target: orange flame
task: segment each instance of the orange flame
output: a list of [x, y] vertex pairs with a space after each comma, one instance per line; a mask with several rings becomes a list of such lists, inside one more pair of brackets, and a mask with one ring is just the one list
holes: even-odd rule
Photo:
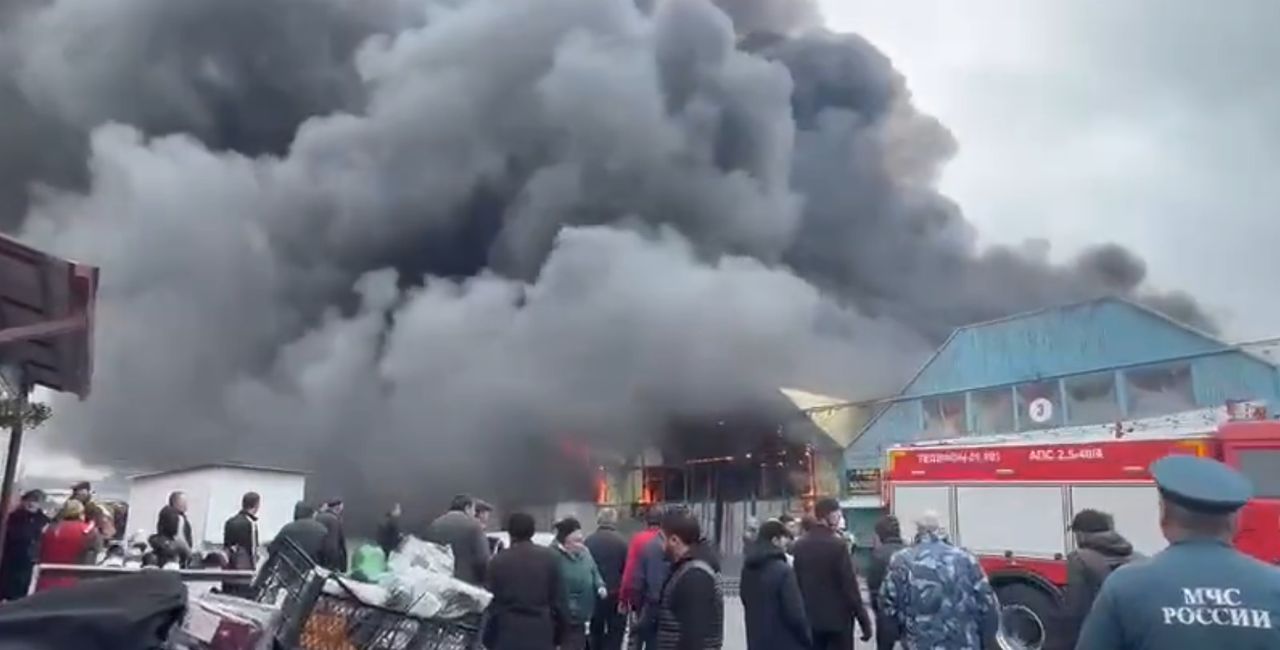
[[603, 505], [610, 502], [609, 486], [606, 473], [603, 467], [599, 467], [596, 472], [595, 483], [595, 501], [597, 505]]
[[806, 503], [815, 500], [817, 495], [817, 482], [815, 462], [813, 454], [813, 450], [811, 446], [806, 446], [805, 455], [805, 467], [807, 483], [805, 492], [801, 497]]

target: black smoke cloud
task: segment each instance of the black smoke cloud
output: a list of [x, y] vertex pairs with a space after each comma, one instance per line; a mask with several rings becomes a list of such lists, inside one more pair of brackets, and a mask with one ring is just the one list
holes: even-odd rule
[[737, 32], [744, 35], [767, 33], [783, 35], [790, 35], [822, 27], [822, 19], [817, 0], [712, 0], [716, 6], [729, 16]]
[[309, 117], [341, 110], [363, 110], [364, 89], [352, 59], [357, 47], [371, 35], [413, 23], [410, 13], [390, 1], [307, 0], [299, 3], [234, 0], [223, 2], [168, 3], [155, 0], [129, 0], [108, 4], [77, 0], [16, 0], [0, 8], [0, 144], [0, 223], [12, 227], [20, 222], [31, 199], [30, 183], [65, 189], [86, 190], [89, 132], [107, 122], [124, 122], [151, 136], [179, 133], [192, 135], [210, 148], [254, 155], [285, 152], [300, 123]]
[[616, 446], [650, 437], [672, 417], [724, 412], [780, 385], [859, 397], [890, 393], [940, 338], [956, 325], [1111, 292], [1137, 297], [1201, 326], [1209, 324], [1192, 299], [1147, 290], [1143, 263], [1119, 246], [1103, 246], [1066, 265], [1049, 264], [1045, 245], [982, 250], [958, 207], [935, 191], [934, 178], [956, 145], [945, 128], [913, 107], [904, 81], [885, 57], [861, 37], [823, 32], [811, 2], [666, 0], [647, 12], [631, 0], [402, 0], [398, 2], [195, 0], [190, 2], [53, 0], [6, 13], [0, 74], [6, 144], [0, 148], [0, 212], [32, 242], [103, 267], [94, 394], [86, 404], [58, 404], [57, 435], [92, 460], [156, 467], [229, 458], [313, 469], [313, 486], [366, 503], [465, 489], [530, 497], [541, 485], [533, 442], [564, 433]]

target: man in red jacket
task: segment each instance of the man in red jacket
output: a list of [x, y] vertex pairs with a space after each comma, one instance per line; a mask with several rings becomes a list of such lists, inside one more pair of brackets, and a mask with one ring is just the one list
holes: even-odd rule
[[[42, 537], [39, 558], [41, 564], [91, 564], [96, 555], [100, 542], [93, 523], [85, 521], [85, 508], [82, 502], [71, 498], [64, 506], [59, 516], [59, 521], [46, 529]], [[41, 591], [52, 588], [75, 585], [78, 579], [68, 576], [54, 576], [43, 575], [39, 578], [36, 590]]]
[[657, 506], [651, 506], [646, 514], [646, 529], [634, 534], [630, 541], [624, 566], [620, 594], [620, 605], [628, 610], [633, 612], [637, 611], [644, 602], [644, 594], [636, 594], [636, 573], [642, 549], [661, 533], [661, 512]]

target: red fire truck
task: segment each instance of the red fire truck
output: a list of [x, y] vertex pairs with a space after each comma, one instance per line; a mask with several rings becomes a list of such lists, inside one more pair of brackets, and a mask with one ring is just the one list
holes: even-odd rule
[[1002, 627], [1014, 647], [1043, 648], [1044, 639], [1055, 635], [1066, 577], [1065, 557], [1075, 545], [1068, 525], [1075, 513], [1090, 508], [1112, 514], [1118, 531], [1140, 552], [1150, 556], [1167, 546], [1158, 524], [1158, 495], [1147, 467], [1168, 454], [1191, 454], [1217, 458], [1243, 471], [1254, 482], [1255, 498], [1242, 512], [1236, 547], [1268, 563], [1280, 563], [1280, 421], [1267, 419], [1260, 405], [1225, 407], [1112, 425], [995, 436], [935, 440], [894, 447], [888, 454], [884, 493], [891, 511], [899, 517], [907, 534], [912, 530], [911, 521], [928, 510], [937, 513], [947, 525], [953, 541], [977, 554], [990, 577], [1002, 605]]

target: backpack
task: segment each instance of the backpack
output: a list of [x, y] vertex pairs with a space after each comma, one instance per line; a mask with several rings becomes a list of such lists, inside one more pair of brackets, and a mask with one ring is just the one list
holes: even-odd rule
[[1136, 553], [1125, 556], [1116, 556], [1106, 555], [1091, 548], [1080, 548], [1077, 553], [1086, 570], [1095, 594], [1108, 576], [1117, 569], [1142, 557]]

